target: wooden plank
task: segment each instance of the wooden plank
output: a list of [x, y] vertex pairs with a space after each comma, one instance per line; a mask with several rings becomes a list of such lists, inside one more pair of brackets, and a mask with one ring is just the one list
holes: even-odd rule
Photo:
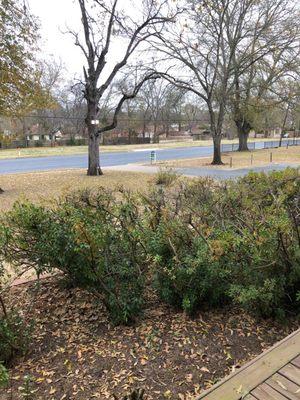
[[291, 361], [292, 364], [299, 368], [300, 368], [300, 354], [299, 356], [295, 358], [295, 359]]
[[259, 400], [287, 400], [287, 398], [278, 392], [266, 383], [263, 383], [253, 390], [251, 393], [252, 394]]
[[251, 394], [250, 394], [246, 396], [246, 398], [245, 396], [243, 400], [256, 400], [258, 399]]
[[299, 329], [284, 339], [276, 345], [256, 358], [233, 374], [229, 376], [199, 396], [197, 400], [203, 399], [208, 400], [240, 400], [252, 391], [256, 387], [267, 379], [285, 365], [295, 358], [299, 354], [300, 344], [300, 329]]
[[266, 381], [266, 383], [285, 396], [287, 399], [292, 400], [300, 400], [300, 386], [291, 381], [283, 376], [277, 373], [270, 378]]
[[287, 365], [278, 371], [279, 373], [296, 384], [299, 385], [300, 385], [300, 369], [295, 366], [291, 364], [289, 364]]

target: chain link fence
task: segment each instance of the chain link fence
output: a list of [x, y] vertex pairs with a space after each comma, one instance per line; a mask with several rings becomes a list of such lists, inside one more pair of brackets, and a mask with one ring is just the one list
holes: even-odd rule
[[[267, 149], [278, 148], [280, 147], [280, 140], [273, 140], [275, 141], [254, 142], [249, 142], [248, 145], [248, 149], [251, 150]], [[281, 148], [292, 146], [300, 146], [300, 138], [292, 138], [290, 139], [283, 139], [281, 143]], [[239, 147], [239, 143], [233, 143], [231, 144], [222, 144], [221, 149], [222, 147], [222, 152], [232, 152], [237, 151]]]

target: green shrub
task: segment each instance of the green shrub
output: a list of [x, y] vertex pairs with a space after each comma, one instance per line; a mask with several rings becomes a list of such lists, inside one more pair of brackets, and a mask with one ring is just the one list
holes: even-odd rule
[[273, 316], [283, 317], [287, 312], [298, 312], [300, 304], [300, 180], [298, 170], [288, 169], [270, 174], [251, 174], [237, 181], [217, 183], [210, 179], [202, 179], [190, 181], [179, 180], [170, 185], [155, 187], [149, 194], [137, 196], [124, 191], [111, 192], [101, 188], [95, 192], [85, 191], [69, 196], [50, 208], [34, 205], [30, 203], [17, 203], [11, 212], [6, 215], [0, 228], [0, 256], [17, 267], [34, 267], [37, 273], [60, 270], [75, 284], [93, 291], [103, 301], [115, 323], [131, 323], [142, 309], [145, 280], [150, 273], [155, 287], [162, 300], [193, 314], [203, 307], [217, 307], [227, 304], [235, 304], [266, 317]]
[[29, 264], [35, 268], [37, 273], [59, 270], [65, 273], [74, 284], [92, 290], [104, 303], [107, 308], [114, 323], [130, 323], [141, 310], [143, 302], [144, 275], [143, 270], [145, 253], [140, 237], [141, 233], [137, 222], [140, 218], [139, 211], [135, 198], [126, 192], [115, 194], [100, 187], [98, 192], [94, 193], [87, 191], [74, 194], [61, 201], [52, 209], [34, 205], [30, 203], [16, 204], [13, 209], [6, 217], [3, 230], [6, 243], [6, 260], [17, 266]]
[[300, 198], [300, 185], [299, 174], [296, 169], [268, 175], [264, 174], [251, 174], [236, 182], [229, 182], [217, 185], [210, 180], [205, 179], [168, 189], [161, 189], [145, 198], [149, 233], [149, 251], [152, 256], [155, 274], [155, 284], [163, 300], [180, 307], [190, 313], [197, 311], [203, 304], [212, 306], [225, 304], [230, 300], [249, 310], [264, 316], [283, 316], [287, 310], [297, 311], [299, 306], [300, 270], [300, 236], [299, 232]]
[[5, 313], [7, 314], [0, 317], [0, 361], [6, 365], [10, 363], [13, 358], [18, 355], [23, 355], [27, 352], [31, 338], [32, 324], [28, 324], [24, 319], [16, 310]]
[[232, 265], [232, 275], [233, 281], [230, 291], [230, 295], [234, 301], [240, 304], [248, 310], [255, 310], [263, 316], [284, 316], [287, 310], [298, 310], [297, 293], [300, 287], [300, 237], [299, 232], [300, 222], [299, 218], [300, 204], [300, 182], [298, 170], [287, 170], [283, 172], [276, 172], [269, 175], [263, 174], [251, 174], [232, 185], [223, 204], [224, 216], [227, 226], [233, 233], [231, 252], [225, 255], [223, 262]]
[[[154, 191], [150, 196], [144, 198], [146, 205], [148, 225], [148, 248], [153, 260], [154, 276], [154, 284], [161, 298], [168, 303], [184, 310], [189, 314], [193, 314], [200, 308], [204, 306], [218, 306], [227, 302], [228, 277], [229, 273], [228, 269], [220, 265], [212, 248], [213, 244], [207, 234], [207, 228], [201, 226], [197, 213], [192, 203], [197, 196], [197, 204], [204, 216], [206, 211], [209, 207], [208, 201], [213, 192], [213, 183], [209, 180], [199, 181], [202, 190], [197, 190], [195, 195], [195, 187], [189, 184], [170, 189]], [[203, 202], [204, 208], [200, 207]], [[201, 199], [198, 194], [202, 195]]]
[[31, 335], [32, 324], [28, 324], [22, 316], [14, 309], [8, 309], [3, 296], [4, 286], [6, 282], [6, 275], [3, 261], [4, 255], [3, 248], [3, 244], [0, 238], [0, 385], [6, 377], [4, 366], [10, 363], [10, 362], [16, 355], [23, 354], [27, 351]]

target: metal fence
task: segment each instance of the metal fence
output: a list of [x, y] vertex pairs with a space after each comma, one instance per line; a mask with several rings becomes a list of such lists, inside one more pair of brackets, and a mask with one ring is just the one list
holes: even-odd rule
[[[283, 139], [281, 145], [281, 147], [298, 146], [300, 145], [300, 139], [298, 138], [293, 138], [289, 139]], [[277, 140], [275, 141], [264, 142], [264, 147], [265, 149], [274, 148], [278, 148], [281, 141]]]
[[[280, 144], [280, 140], [273, 140], [275, 141], [254, 142], [249, 142], [248, 145], [248, 149], [250, 150], [269, 149], [274, 148], [278, 148]], [[290, 139], [283, 139], [281, 145], [281, 147], [297, 146], [300, 146], [300, 138], [292, 138]], [[222, 144], [221, 149], [222, 152], [233, 152], [238, 150], [239, 144], [237, 143], [234, 143], [230, 144]]]
[[[238, 150], [239, 146], [239, 144], [237, 143], [234, 143], [230, 144], [222, 144], [221, 148], [222, 150], [222, 152], [233, 152]], [[249, 143], [248, 144], [248, 149], [251, 150], [255, 150], [256, 148], [260, 148], [258, 147], [259, 143], [251, 142]]]

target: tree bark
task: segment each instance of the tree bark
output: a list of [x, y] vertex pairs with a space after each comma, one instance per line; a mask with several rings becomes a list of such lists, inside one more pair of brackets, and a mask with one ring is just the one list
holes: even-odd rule
[[240, 152], [245, 151], [249, 151], [248, 144], [249, 132], [241, 130], [242, 131], [238, 131], [239, 144], [238, 151]]
[[223, 163], [221, 157], [221, 135], [216, 135], [216, 133], [213, 137], [213, 160], [211, 164], [214, 165], [223, 165]]
[[248, 141], [249, 135], [251, 129], [251, 125], [247, 121], [245, 118], [241, 118], [241, 119], [234, 120], [237, 128], [239, 143], [238, 151], [240, 152], [245, 151], [249, 151], [248, 145]]
[[86, 120], [85, 120], [88, 131], [88, 136], [89, 140], [88, 145], [88, 167], [87, 176], [99, 176], [103, 174], [100, 165], [99, 143], [99, 139], [98, 126], [92, 123], [92, 121], [97, 119], [97, 115], [98, 109], [96, 101], [93, 98], [93, 102], [88, 100], [88, 107]]
[[96, 134], [93, 134], [89, 135], [89, 151], [88, 168], [87, 175], [92, 176], [99, 176], [103, 174], [100, 165], [99, 143], [99, 137], [96, 132]]

